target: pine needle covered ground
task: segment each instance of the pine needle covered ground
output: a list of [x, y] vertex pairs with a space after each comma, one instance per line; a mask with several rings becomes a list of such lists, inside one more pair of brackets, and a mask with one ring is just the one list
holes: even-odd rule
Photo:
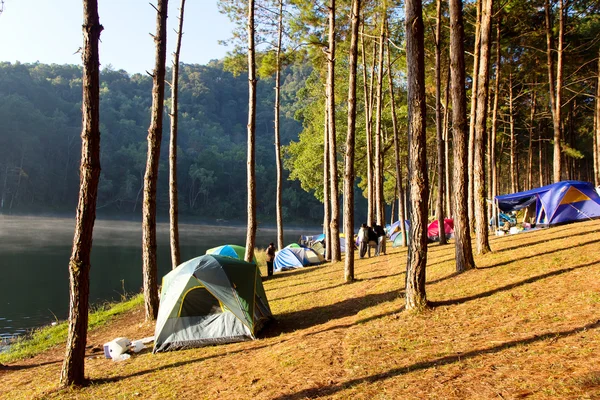
[[506, 399], [527, 398], [600, 399], [600, 221], [591, 221], [511, 236], [491, 238], [493, 253], [476, 257], [477, 269], [455, 276], [452, 246], [429, 245], [426, 291], [432, 307], [419, 315], [403, 311], [403, 291], [406, 250], [389, 248], [387, 256], [356, 261], [356, 283], [343, 284], [343, 263], [313, 267], [280, 274], [264, 283], [276, 320], [255, 341], [152, 355], [149, 349], [134, 355], [128, 360], [114, 363], [91, 349], [120, 335], [135, 339], [153, 335], [153, 325], [144, 323], [141, 307], [120, 316], [107, 325], [90, 332], [86, 373], [91, 382], [84, 388], [57, 391], [64, 344], [27, 360], [16, 361], [0, 368], [0, 397], [4, 399], [41, 398], [113, 399], [294, 399], [317, 398], [359, 399]]

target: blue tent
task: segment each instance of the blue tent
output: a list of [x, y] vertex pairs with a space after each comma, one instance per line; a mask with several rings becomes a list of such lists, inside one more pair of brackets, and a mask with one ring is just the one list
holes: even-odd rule
[[308, 265], [316, 265], [322, 263], [323, 259], [317, 252], [310, 248], [302, 247], [286, 247], [276, 253], [274, 261], [274, 271], [278, 272], [281, 271], [294, 268], [302, 268]]
[[[390, 241], [394, 242], [396, 238], [401, 232], [401, 230], [400, 221], [398, 220], [391, 224], [386, 226], [386, 230], [389, 238], [390, 238]], [[410, 231], [409, 230], [409, 224], [408, 220], [405, 220], [405, 224], [404, 222], [406, 232]]]
[[564, 181], [523, 192], [494, 197], [497, 207], [504, 212], [516, 211], [535, 204], [535, 223], [548, 226], [580, 220], [587, 220], [600, 217], [600, 197], [591, 184], [587, 182], [573, 181]]
[[[244, 261], [245, 251], [245, 247], [240, 246], [236, 245], [231, 245], [227, 244], [206, 250], [206, 254], [221, 255], [230, 257]], [[257, 264], [256, 256], [253, 257], [252, 263]]]

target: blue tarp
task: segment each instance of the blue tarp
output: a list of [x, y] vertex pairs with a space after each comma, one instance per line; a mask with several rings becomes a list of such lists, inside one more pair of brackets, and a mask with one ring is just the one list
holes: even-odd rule
[[504, 212], [509, 212], [519, 210], [535, 204], [536, 208], [535, 219], [535, 224], [551, 225], [595, 218], [600, 217], [600, 198], [593, 185], [587, 182], [575, 181], [564, 181], [523, 192], [494, 197], [499, 209]]

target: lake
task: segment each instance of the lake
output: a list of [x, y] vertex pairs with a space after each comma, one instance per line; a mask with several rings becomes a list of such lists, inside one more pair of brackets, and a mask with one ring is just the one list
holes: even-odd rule
[[[0, 339], [22, 334], [33, 328], [68, 318], [69, 296], [69, 280], [68, 267], [74, 231], [75, 218], [62, 218], [27, 216], [12, 216], [0, 215], [0, 270], [3, 276], [0, 280]], [[90, 278], [90, 304], [99, 304], [105, 301], [119, 300], [124, 293], [140, 293], [142, 284], [141, 222], [109, 220], [96, 220], [94, 231]], [[181, 260], [183, 261], [205, 254], [205, 250], [224, 244], [245, 245], [246, 226], [179, 224]], [[171, 270], [169, 243], [169, 223], [158, 223], [157, 228], [157, 238], [158, 280], [160, 285], [163, 276]], [[276, 242], [276, 229], [272, 227], [259, 227], [256, 238], [256, 247], [266, 248], [269, 242]], [[285, 244], [296, 241], [300, 235], [316, 233], [320, 228], [285, 229]]]

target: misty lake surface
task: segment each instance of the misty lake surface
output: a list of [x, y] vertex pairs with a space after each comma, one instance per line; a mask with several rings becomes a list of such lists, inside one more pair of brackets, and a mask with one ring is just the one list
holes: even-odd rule
[[[22, 334], [33, 328], [68, 318], [69, 296], [69, 278], [68, 267], [74, 231], [75, 219], [31, 216], [12, 216], [0, 215], [0, 326], [0, 339]], [[90, 305], [100, 304], [106, 301], [119, 300], [124, 291], [129, 294], [141, 292], [142, 282], [141, 221], [100, 220], [96, 219], [94, 230], [90, 278]], [[226, 244], [245, 245], [246, 226], [179, 224], [181, 260], [185, 261], [204, 254], [207, 249]], [[157, 238], [158, 280], [160, 285], [163, 276], [171, 270], [169, 243], [169, 223], [158, 223], [157, 228]], [[256, 238], [256, 247], [266, 248], [269, 242], [276, 242], [276, 229], [259, 227]], [[300, 235], [318, 233], [314, 228], [290, 229], [285, 228], [285, 244], [295, 242]]]

